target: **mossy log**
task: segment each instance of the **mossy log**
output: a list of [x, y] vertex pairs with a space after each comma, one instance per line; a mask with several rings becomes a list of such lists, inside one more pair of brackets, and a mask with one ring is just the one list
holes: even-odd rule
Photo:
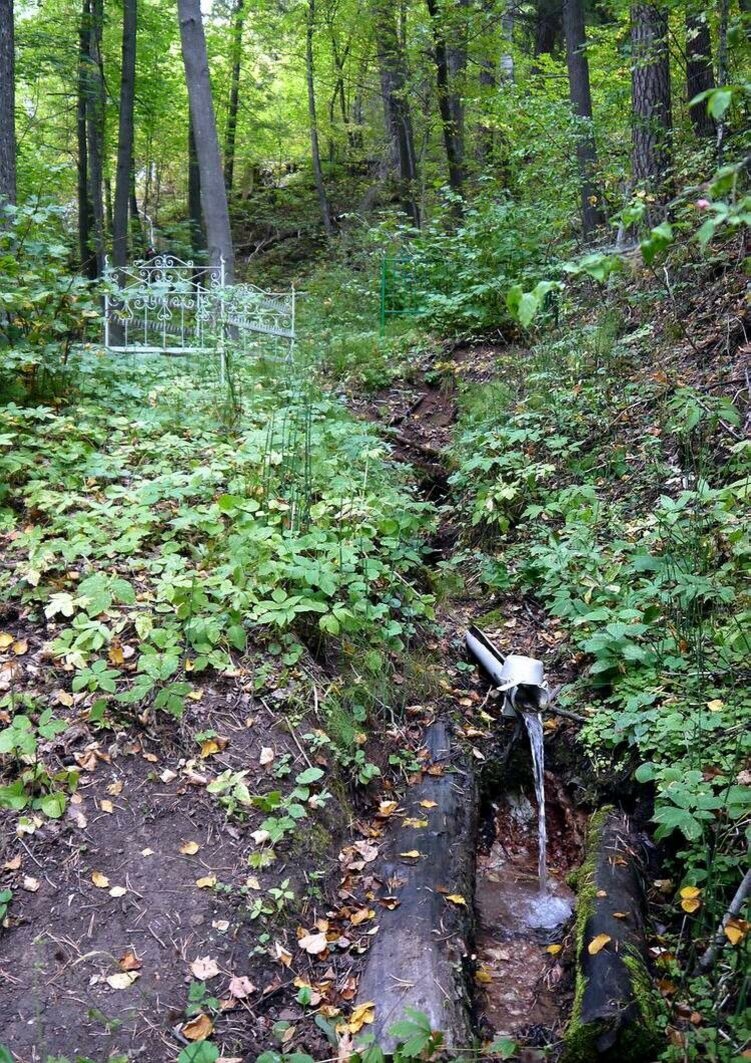
[[573, 1013], [564, 1038], [563, 1063], [591, 1063], [604, 1060], [621, 1063], [642, 1063], [653, 1058], [659, 1040], [656, 1023], [657, 1001], [646, 961], [647, 951], [644, 924], [644, 898], [640, 846], [632, 834], [627, 817], [606, 807], [593, 817], [588, 836], [586, 860], [578, 873], [576, 985]]
[[[391, 836], [385, 846], [385, 859], [377, 868], [381, 897], [397, 898], [398, 907], [382, 909], [377, 936], [368, 954], [359, 989], [358, 1001], [375, 1003], [375, 1023], [368, 1029], [385, 1052], [393, 1050], [395, 1042], [388, 1029], [405, 1017], [405, 1008], [412, 1008], [428, 1016], [432, 1029], [443, 1032], [445, 1043], [454, 1050], [472, 1045], [467, 971], [472, 922], [477, 821], [477, 789], [472, 766], [443, 721], [435, 721], [425, 733], [430, 766], [441, 766], [441, 774], [424, 773], [421, 781], [411, 787], [403, 803], [404, 815], [397, 829], [392, 818]], [[427, 820], [427, 827], [413, 825]], [[417, 851], [420, 857], [404, 855]]]

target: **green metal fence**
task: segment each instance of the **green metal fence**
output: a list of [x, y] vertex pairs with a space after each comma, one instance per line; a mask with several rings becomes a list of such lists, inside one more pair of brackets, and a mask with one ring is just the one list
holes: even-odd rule
[[384, 257], [381, 272], [380, 324], [381, 336], [384, 332], [388, 318], [418, 315], [420, 310], [416, 270], [413, 256], [406, 252]]

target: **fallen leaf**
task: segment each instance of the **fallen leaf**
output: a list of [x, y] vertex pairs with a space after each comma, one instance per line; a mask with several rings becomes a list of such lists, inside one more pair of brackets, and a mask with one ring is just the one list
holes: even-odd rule
[[177, 773], [170, 769], [164, 769], [160, 774], [159, 778], [163, 783], [167, 784], [173, 781], [177, 778]]
[[398, 807], [398, 802], [391, 800], [384, 800], [379, 803], [377, 815], [378, 818], [387, 818], [393, 815]]
[[248, 996], [256, 991], [256, 988], [247, 976], [234, 976], [230, 979], [229, 986], [229, 992], [231, 996], [237, 999], [244, 999]]
[[200, 747], [200, 758], [206, 758], [216, 754], [225, 749], [228, 744], [228, 739], [219, 737], [203, 740]]
[[195, 884], [199, 889], [210, 888], [216, 885], [217, 880], [215, 875], [208, 875], [200, 878], [196, 880]]
[[695, 886], [688, 886], [680, 889], [681, 904], [681, 908], [686, 912], [690, 914], [696, 911], [700, 908], [702, 903], [700, 899], [701, 889]]
[[113, 886], [109, 891], [109, 895], [114, 898], [118, 898], [124, 896], [127, 892], [127, 888], [120, 886]]
[[190, 966], [190, 970], [195, 978], [201, 981], [206, 981], [219, 975], [219, 968], [215, 960], [208, 956], [196, 958]]
[[599, 934], [590, 941], [587, 948], [590, 955], [597, 955], [612, 939], [608, 934]]
[[420, 806], [427, 809], [431, 809], [437, 807], [437, 802], [433, 800], [426, 799], [419, 802]]
[[199, 851], [200, 847], [198, 843], [192, 840], [190, 840], [182, 843], [180, 847], [180, 853], [187, 855], [195, 855]]
[[221, 933], [226, 933], [230, 926], [230, 922], [227, 920], [212, 920], [212, 927]]
[[152, 753], [143, 753], [142, 756], [145, 761], [152, 763], [157, 763], [159, 759], [158, 756]]
[[400, 901], [397, 897], [393, 896], [387, 896], [380, 899], [380, 904], [388, 910], [393, 910], [400, 906]]
[[121, 794], [123, 790], [124, 786], [123, 782], [121, 780], [117, 780], [107, 786], [107, 793], [113, 796], [117, 796]]
[[154, 855], [154, 851], [150, 848], [146, 848], [142, 850], [141, 851], [141, 855], [145, 857], [150, 857], [148, 856]]
[[349, 1032], [356, 1033], [360, 1031], [364, 1025], [373, 1023], [375, 1016], [375, 1003], [371, 1002], [366, 1002], [356, 1006], [351, 1015], [348, 1025]]
[[183, 1036], [189, 1040], [194, 1041], [204, 1040], [212, 1034], [214, 1026], [212, 1021], [208, 1015], [201, 1013], [183, 1025], [182, 1030]]
[[142, 961], [140, 960], [132, 949], [128, 949], [120, 958], [118, 962], [120, 967], [123, 971], [133, 971], [141, 969], [142, 965]]
[[111, 663], [117, 666], [123, 665], [125, 660], [121, 644], [113, 643], [108, 650], [108, 657]]
[[72, 694], [62, 689], [57, 691], [55, 695], [57, 702], [67, 707], [72, 707], [74, 702]]
[[259, 762], [261, 766], [266, 766], [273, 762], [275, 755], [274, 749], [270, 747], [262, 747]]
[[364, 908], [353, 913], [350, 919], [350, 923], [354, 926], [360, 925], [362, 923], [371, 919], [376, 915], [374, 909]]
[[720, 699], [714, 699], [706, 702], [706, 708], [711, 712], [720, 712], [724, 707], [724, 702]]
[[411, 828], [416, 829], [420, 829], [425, 827], [428, 825], [428, 821], [423, 819], [405, 818], [404, 821], [404, 825]]
[[474, 977], [476, 983], [481, 984], [490, 984], [493, 980], [491, 973], [486, 966], [481, 966], [476, 971]]
[[11, 646], [15, 640], [14, 636], [6, 632], [0, 632], [0, 651], [4, 651]]
[[20, 853], [8, 861], [3, 865], [5, 870], [13, 871], [18, 870], [21, 866], [22, 859]]
[[729, 942], [734, 946], [743, 941], [747, 934], [751, 925], [748, 921], [737, 917], [731, 917], [723, 927], [723, 931]]
[[608, 896], [607, 891], [601, 889], [596, 892], [596, 897], [599, 898], [604, 898]]
[[630, 913], [626, 912], [613, 912], [612, 914], [614, 918], [621, 919], [627, 919]]
[[112, 802], [106, 799], [102, 799], [100, 803], [101, 809], [106, 813], [110, 814], [114, 813], [114, 807]]
[[419, 858], [422, 854], [417, 850], [411, 850], [407, 851], [398, 853], [400, 857], [411, 859], [415, 859]]
[[25, 875], [22, 882], [22, 889], [28, 892], [37, 892], [40, 888], [40, 884], [39, 880], [29, 875]]
[[129, 988], [140, 976], [139, 972], [135, 970], [129, 970], [111, 975], [106, 978], [106, 982], [111, 988], [119, 990]]
[[547, 946], [546, 950], [550, 955], [555, 956], [559, 954], [562, 950], [563, 946], [560, 944], [552, 944]]
[[446, 896], [446, 900], [457, 906], [462, 906], [467, 907], [467, 902], [463, 895], [457, 894], [450, 894]]
[[109, 879], [104, 874], [99, 871], [94, 871], [91, 876], [91, 880], [96, 887], [104, 889], [109, 888], [110, 884]]
[[13, 652], [18, 656], [25, 655], [28, 651], [28, 642], [25, 640], [18, 640], [13, 643], [12, 648]]
[[325, 951], [327, 947], [327, 940], [325, 932], [324, 933], [308, 934], [299, 939], [298, 946], [307, 952], [312, 955], [317, 955]]
[[[280, 943], [276, 942], [273, 947], [273, 955], [283, 966], [288, 967], [290, 966], [293, 958], [291, 953], [283, 946]], [[268, 987], [264, 992], [265, 993], [268, 991]]]

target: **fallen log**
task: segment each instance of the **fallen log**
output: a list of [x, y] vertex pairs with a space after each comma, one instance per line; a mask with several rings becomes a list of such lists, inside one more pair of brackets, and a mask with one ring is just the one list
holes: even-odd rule
[[572, 1016], [564, 1037], [563, 1063], [591, 1063], [605, 1060], [620, 1063], [642, 1063], [653, 1058], [659, 1040], [656, 1022], [656, 997], [646, 962], [647, 950], [644, 926], [644, 896], [639, 845], [631, 832], [627, 816], [605, 807], [592, 818], [588, 835], [586, 859], [577, 875], [576, 984]]
[[375, 1004], [374, 1024], [368, 1028], [384, 1052], [392, 1052], [397, 1042], [388, 1030], [405, 1016], [405, 1007], [425, 1014], [433, 1030], [442, 1032], [445, 1044], [454, 1050], [472, 1045], [468, 983], [469, 944], [471, 940], [477, 820], [477, 788], [471, 763], [460, 750], [445, 721], [436, 721], [425, 732], [429, 759], [421, 781], [411, 787], [403, 803], [404, 817], [388, 842], [385, 861], [378, 869], [381, 898], [395, 898], [399, 905], [388, 899], [379, 921], [379, 932], [368, 954], [357, 1000]]

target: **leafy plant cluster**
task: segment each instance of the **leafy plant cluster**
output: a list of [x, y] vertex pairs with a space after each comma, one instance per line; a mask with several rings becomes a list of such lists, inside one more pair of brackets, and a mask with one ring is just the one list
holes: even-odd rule
[[18, 812], [40, 812], [51, 818], [61, 818], [67, 806], [68, 796], [77, 787], [78, 771], [68, 769], [55, 771], [48, 768], [43, 755], [44, 746], [67, 728], [66, 722], [57, 718], [49, 707], [40, 710], [35, 700], [29, 697], [17, 698], [7, 694], [0, 701], [0, 721], [6, 724], [0, 728], [0, 762], [6, 769], [11, 781], [0, 786], [0, 808], [8, 808]]
[[154, 701], [156, 707], [177, 714], [190, 687], [187, 671], [229, 668], [232, 653], [244, 653], [250, 633], [292, 664], [307, 645], [317, 651], [330, 644], [351, 653], [364, 642], [396, 648], [432, 610], [430, 597], [420, 588], [421, 534], [430, 523], [430, 507], [412, 498], [385, 469], [381, 448], [369, 430], [352, 422], [338, 402], [277, 381], [249, 380], [242, 423], [233, 435], [222, 434], [213, 418], [209, 399], [190, 376], [156, 360], [132, 370], [100, 366], [90, 353], [79, 361], [81, 397], [76, 406], [56, 412], [47, 407], [9, 406], [0, 445], [0, 481], [5, 483], [0, 522], [14, 537], [13, 565], [2, 576], [2, 592], [34, 604], [49, 622], [53, 654], [75, 670], [72, 689], [129, 706]]

